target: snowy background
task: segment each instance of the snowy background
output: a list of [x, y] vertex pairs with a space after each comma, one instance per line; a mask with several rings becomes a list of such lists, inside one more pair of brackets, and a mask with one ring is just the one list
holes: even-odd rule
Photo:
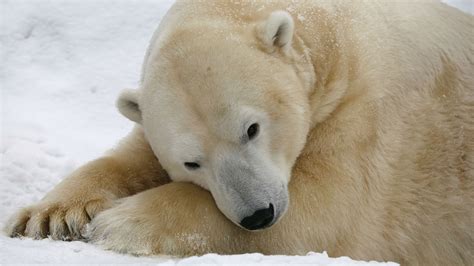
[[[173, 1], [131, 0], [0, 0], [0, 135], [0, 229], [17, 208], [36, 202], [66, 175], [83, 163], [99, 156], [113, 145], [131, 129], [132, 124], [115, 110], [114, 103], [119, 91], [124, 88], [135, 88], [138, 83], [141, 63], [150, 36]], [[204, 263], [217, 265], [221, 264], [244, 263], [333, 265], [365, 264], [352, 261], [348, 258], [331, 259], [325, 254], [312, 253], [302, 257], [278, 256], [264, 256], [260, 254], [251, 254], [235, 256], [223, 256], [211, 255], [175, 260], [164, 257], [148, 257], [140, 258], [107, 252], [83, 242], [58, 242], [49, 240], [11, 239], [1, 234], [0, 239], [0, 264], [7, 263], [147, 263], [164, 262], [171, 265]], [[468, 12], [473, 13], [474, 5], [472, 1], [448, 1]]]

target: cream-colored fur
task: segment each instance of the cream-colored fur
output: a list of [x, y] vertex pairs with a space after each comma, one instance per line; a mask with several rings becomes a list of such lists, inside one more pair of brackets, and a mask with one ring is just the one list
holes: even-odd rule
[[[290, 4], [286, 1], [256, 2], [204, 1], [180, 1], [171, 9], [154, 35], [144, 63], [141, 89], [137, 92], [128, 91], [121, 96], [118, 105], [122, 113], [139, 124], [127, 139], [106, 156], [79, 169], [61, 183], [38, 204], [21, 210], [5, 228], [11, 236], [24, 235], [40, 238], [49, 234], [58, 239], [79, 237], [84, 225], [92, 218], [85, 235], [90, 240], [106, 248], [128, 253], [188, 255], [210, 252], [226, 253], [261, 252], [267, 254], [302, 254], [306, 252], [327, 250], [331, 256], [347, 255], [355, 259], [374, 260], [390, 260], [413, 265], [472, 265], [474, 261], [474, 37], [474, 17], [434, 1], [304, 1]], [[222, 194], [215, 173], [224, 166], [218, 158], [235, 158], [237, 165], [248, 164], [246, 152], [260, 155], [255, 162], [264, 173], [274, 173], [278, 176], [255, 177], [271, 187], [276, 181], [289, 191], [289, 207], [282, 207], [281, 219], [270, 228], [256, 232], [246, 231], [233, 224], [246, 209], [229, 200], [232, 196]], [[234, 141], [248, 121], [262, 121], [260, 134], [250, 148], [240, 148]], [[185, 160], [193, 160], [198, 156], [203, 164], [199, 172], [186, 170], [182, 164]], [[286, 199], [263, 186], [269, 196], [256, 196], [254, 200]], [[111, 206], [117, 198], [122, 198], [111, 208], [96, 215], [99, 211]]]

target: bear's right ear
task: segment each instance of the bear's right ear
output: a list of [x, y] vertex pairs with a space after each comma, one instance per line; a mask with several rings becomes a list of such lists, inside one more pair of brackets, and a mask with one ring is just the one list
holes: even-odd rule
[[284, 11], [273, 11], [269, 17], [259, 24], [258, 24], [256, 29], [258, 38], [262, 41], [265, 46], [266, 50], [271, 53], [275, 51], [276, 48], [280, 48], [284, 54], [287, 54], [291, 46], [292, 41], [294, 32], [294, 22], [291, 16], [288, 12]]
[[120, 113], [132, 121], [140, 124], [142, 121], [142, 116], [139, 104], [139, 94], [138, 90], [125, 89], [121, 93], [116, 103], [116, 105]]

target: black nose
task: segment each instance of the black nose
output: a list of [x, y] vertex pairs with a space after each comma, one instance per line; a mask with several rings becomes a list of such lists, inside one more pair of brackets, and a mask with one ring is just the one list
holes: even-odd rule
[[255, 211], [251, 216], [246, 217], [241, 221], [240, 225], [245, 228], [249, 230], [256, 230], [264, 228], [271, 224], [273, 220], [274, 216], [274, 208], [272, 204], [270, 204], [268, 208]]

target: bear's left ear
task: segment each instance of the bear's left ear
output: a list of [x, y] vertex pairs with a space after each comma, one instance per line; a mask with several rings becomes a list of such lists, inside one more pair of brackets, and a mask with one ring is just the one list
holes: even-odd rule
[[289, 50], [291, 46], [292, 41], [294, 32], [294, 22], [291, 16], [288, 12], [284, 11], [273, 11], [270, 15], [266, 20], [261, 23], [257, 25], [257, 33], [258, 37], [263, 43], [266, 47], [268, 52], [273, 52], [276, 48], [280, 48], [286, 54]]
[[138, 90], [124, 89], [117, 100], [116, 105], [120, 113], [132, 121], [140, 124], [142, 121], [142, 115], [139, 104], [139, 94]]

